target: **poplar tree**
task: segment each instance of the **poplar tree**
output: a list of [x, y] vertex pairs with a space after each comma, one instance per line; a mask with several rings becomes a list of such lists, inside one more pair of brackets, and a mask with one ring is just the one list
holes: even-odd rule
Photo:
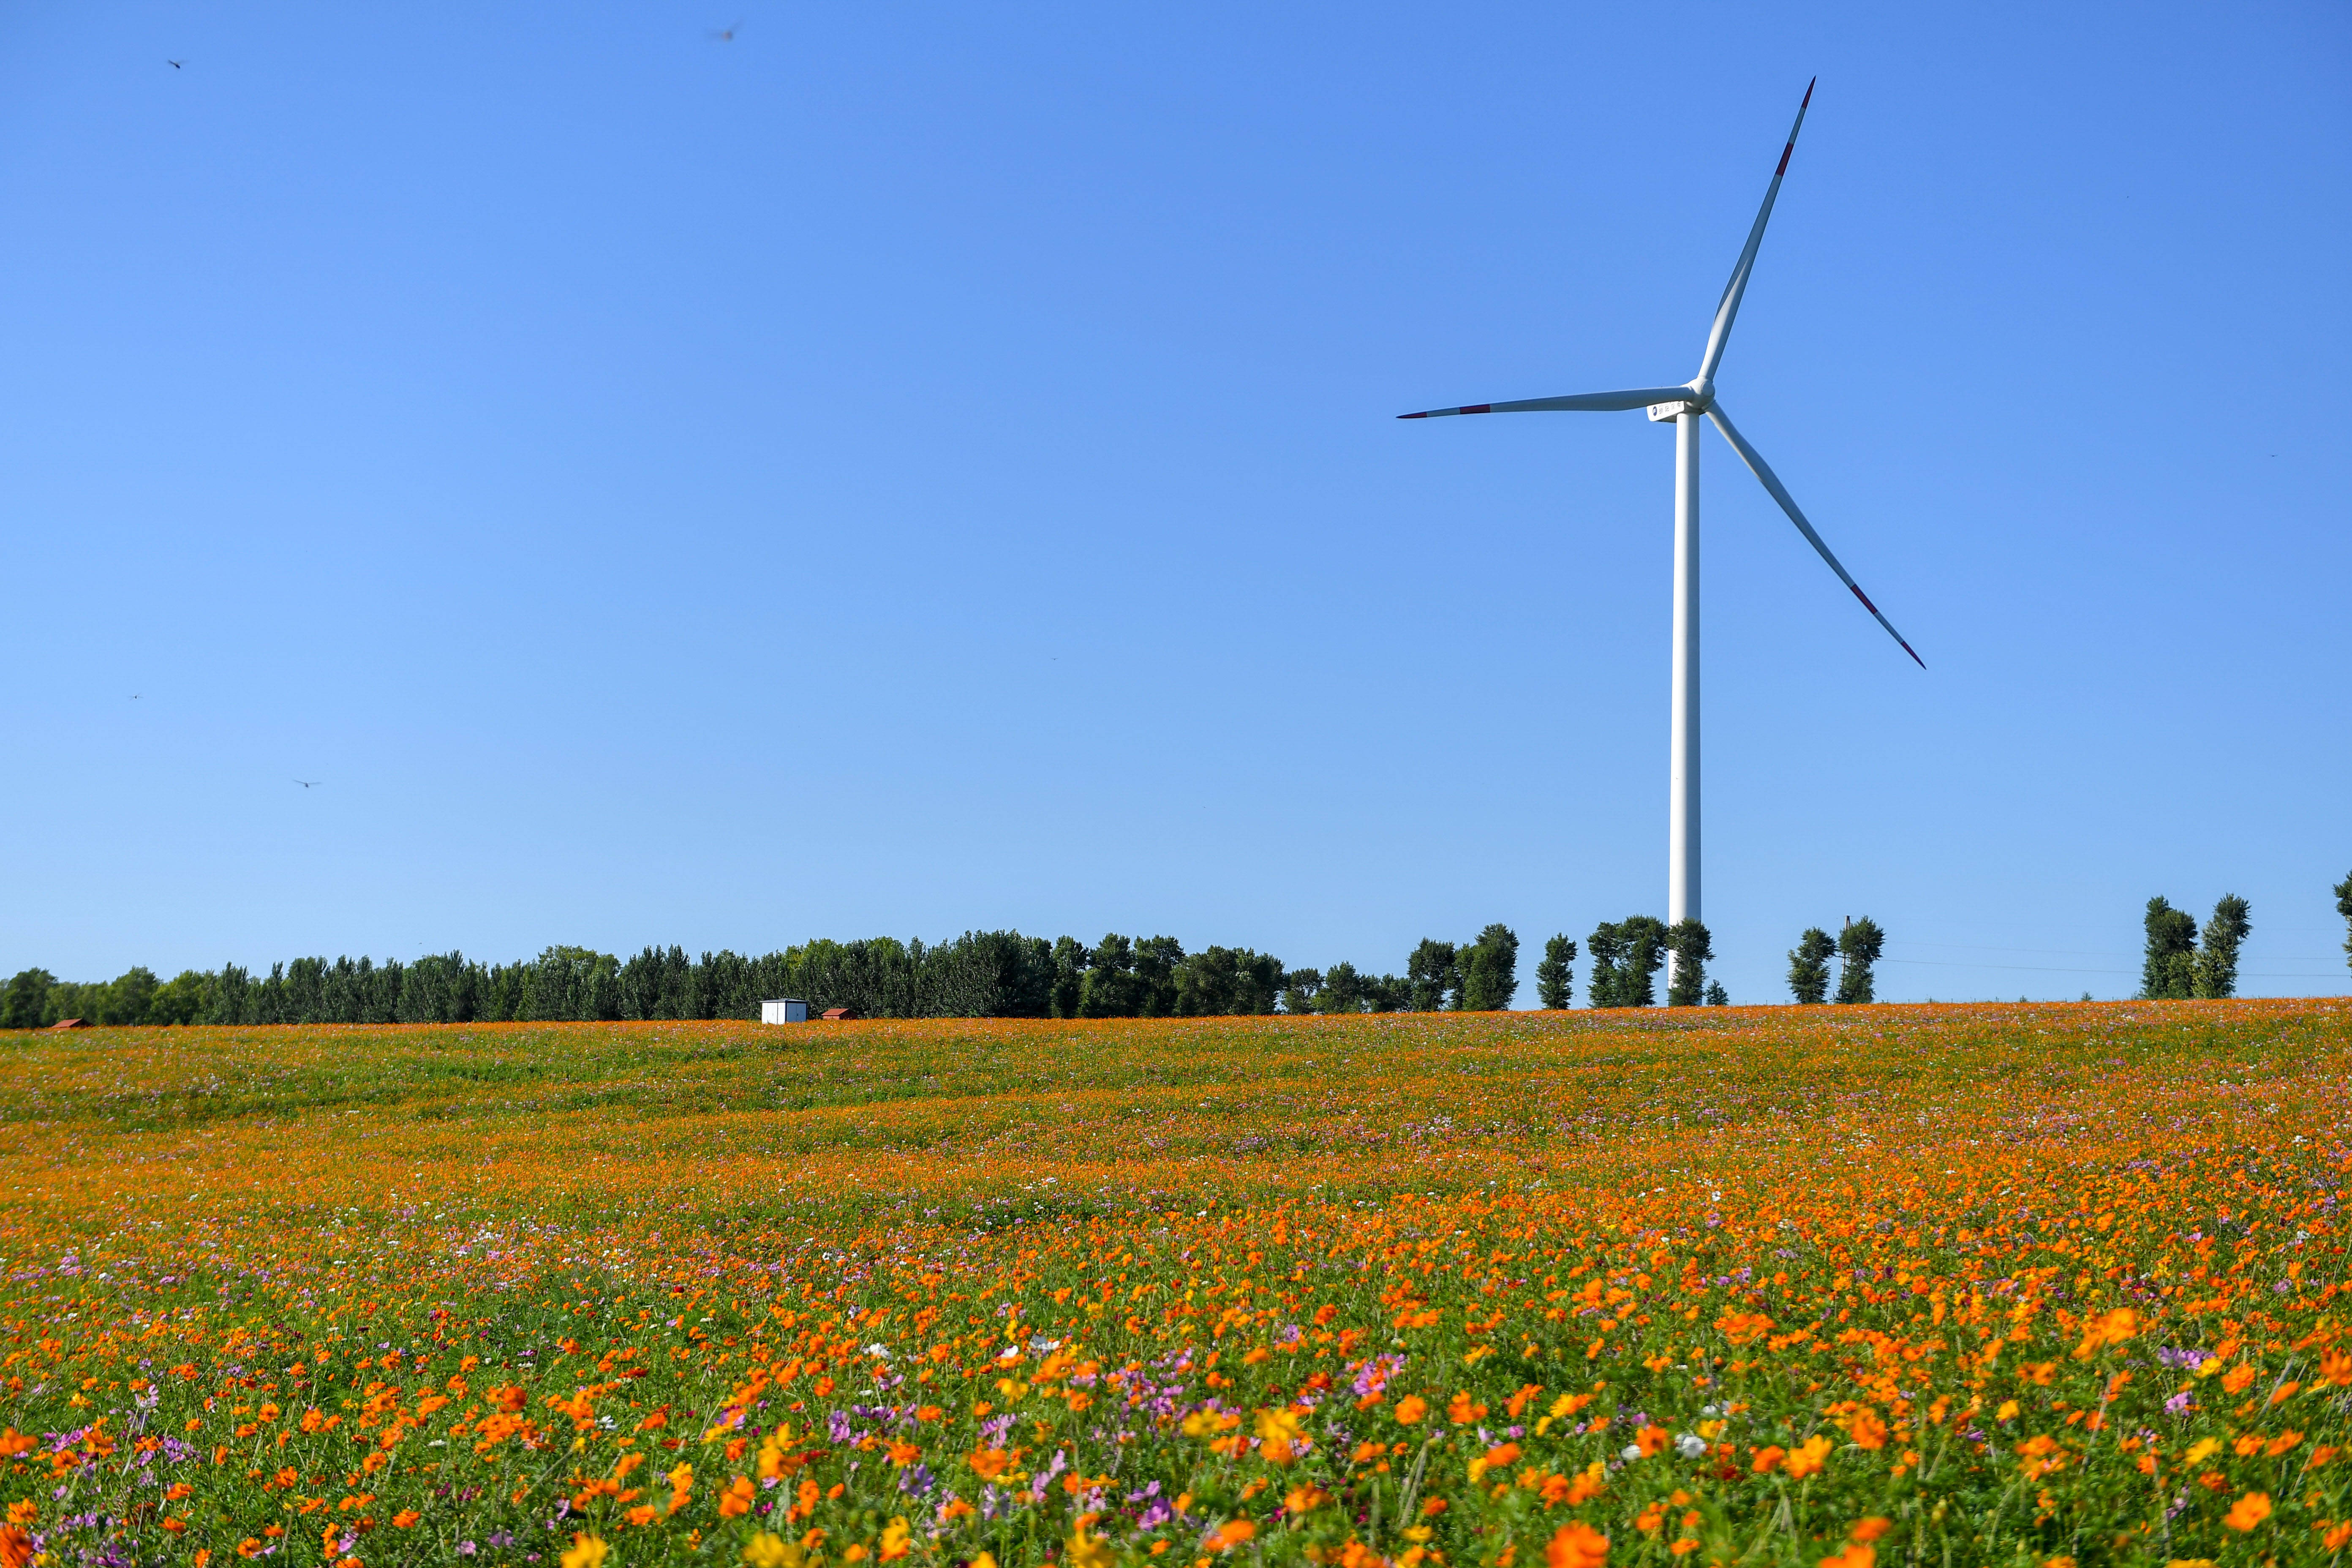
[[1866, 916], [1859, 921], [1848, 921], [1843, 928], [1837, 943], [1841, 961], [1836, 1001], [1842, 1004], [1866, 1004], [1874, 1000], [1874, 967], [1883, 950], [1885, 936], [1880, 927]]
[[2347, 921], [2347, 932], [2344, 945], [2348, 966], [2352, 966], [2352, 874], [2347, 874], [2347, 879], [2333, 889], [2336, 896], [2336, 907], [2340, 916]]
[[1591, 1005], [1596, 1007], [1631, 1007], [1653, 1005], [1654, 999], [1653, 978], [1663, 962], [1666, 949], [1667, 927], [1654, 917], [1636, 915], [1618, 922], [1604, 922], [1597, 927], [1586, 944], [1592, 967], [1587, 986]]
[[1546, 942], [1543, 958], [1537, 966], [1536, 976], [1539, 1005], [1546, 1010], [1563, 1010], [1573, 1004], [1573, 963], [1578, 954], [1577, 942], [1562, 934], [1557, 934]]
[[2225, 999], [2235, 994], [2240, 949], [2250, 931], [2250, 905], [2244, 898], [2227, 894], [2216, 903], [2212, 915], [2203, 929], [2201, 947], [2195, 956], [2193, 992], [2198, 998]]
[[1485, 1012], [1508, 1009], [1517, 991], [1516, 966], [1518, 938], [1507, 925], [1492, 922], [1481, 931], [1476, 941], [1462, 951], [1460, 963], [1461, 986], [1459, 1005], [1462, 1010]]
[[1827, 1000], [1831, 973], [1829, 960], [1838, 944], [1822, 928], [1808, 928], [1801, 935], [1797, 948], [1790, 952], [1789, 984], [1797, 1005], [1821, 1005]]
[[1427, 1012], [1459, 1006], [1461, 985], [1458, 952], [1454, 944], [1424, 938], [1410, 954], [1406, 977], [1410, 990], [1410, 1010]]
[[2194, 994], [2196, 924], [2189, 912], [2172, 908], [2162, 896], [2149, 899], [2144, 917], [2145, 943], [2141, 999], [2186, 999]]
[[1704, 963], [1712, 960], [1711, 937], [1706, 927], [1698, 920], [1687, 918], [1667, 929], [1664, 946], [1675, 956], [1666, 1000], [1668, 1006], [1700, 1005], [1705, 996]]

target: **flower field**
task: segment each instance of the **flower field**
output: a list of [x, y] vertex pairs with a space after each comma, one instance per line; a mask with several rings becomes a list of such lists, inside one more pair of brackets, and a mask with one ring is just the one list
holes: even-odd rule
[[1888, 1006], [1075, 1022], [878, 1022], [772, 1029], [734, 1023], [152, 1029], [0, 1036], [0, 1326], [1, 1568], [25, 1563], [732, 1563], [1541, 1564], [2328, 1563], [2352, 1544], [2352, 1312], [2340, 1196], [2352, 1163], [2352, 1003], [2252, 1001], [2028, 1006]]

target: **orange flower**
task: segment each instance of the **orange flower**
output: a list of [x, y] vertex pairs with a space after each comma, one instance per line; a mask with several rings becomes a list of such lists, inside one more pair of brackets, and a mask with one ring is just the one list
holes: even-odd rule
[[1888, 1429], [1873, 1410], [1866, 1406], [1853, 1413], [1849, 1428], [1849, 1435], [1856, 1445], [1867, 1450], [1876, 1451], [1884, 1447], [1888, 1438]]
[[1221, 1552], [1228, 1551], [1252, 1539], [1256, 1533], [1255, 1523], [1244, 1518], [1237, 1518], [1228, 1521], [1210, 1536], [1204, 1544], [1211, 1549]]
[[1817, 1435], [1786, 1456], [1785, 1470], [1791, 1479], [1801, 1479], [1822, 1470], [1832, 1449], [1832, 1444], [1827, 1437]]
[[721, 1495], [719, 1501], [719, 1513], [722, 1518], [738, 1517], [750, 1511], [756, 1492], [750, 1478], [737, 1476]]
[[392, 1521], [395, 1528], [404, 1529], [412, 1528], [421, 1521], [422, 1514], [413, 1510], [403, 1510], [394, 1515]]
[[1545, 1568], [1605, 1568], [1610, 1543], [1609, 1539], [1589, 1525], [1580, 1521], [1572, 1521], [1562, 1526], [1547, 1543], [1545, 1550]]
[[1875, 1558], [1874, 1547], [1865, 1543], [1854, 1542], [1848, 1545], [1837, 1552], [1819, 1560], [1821, 1568], [1874, 1568]]
[[2250, 1531], [2272, 1515], [2273, 1506], [2269, 1495], [2263, 1492], [2251, 1491], [2239, 1498], [2225, 1516], [2224, 1522], [2231, 1529], [2242, 1532]]
[[1755, 1474], [1767, 1474], [1780, 1468], [1787, 1454], [1787, 1449], [1776, 1445], [1770, 1445], [1756, 1450], [1751, 1468]]
[[1891, 1520], [1881, 1516], [1873, 1516], [1865, 1518], [1857, 1523], [1849, 1533], [1851, 1540], [1862, 1542], [1874, 1542], [1885, 1534], [1892, 1526]]
[[2256, 1374], [2255, 1369], [2249, 1363], [2241, 1363], [2230, 1369], [2223, 1378], [2223, 1386], [2228, 1393], [2233, 1395], [2242, 1392], [2252, 1381]]
[[31, 1538], [28, 1532], [18, 1525], [13, 1524], [0, 1528], [0, 1568], [23, 1568], [30, 1562], [33, 1552]]
[[1394, 1412], [1395, 1418], [1400, 1424], [1409, 1426], [1417, 1424], [1424, 1418], [1428, 1409], [1426, 1402], [1418, 1395], [1408, 1395], [1397, 1403]]
[[1645, 1426], [1637, 1432], [1635, 1443], [1642, 1458], [1654, 1457], [1669, 1444], [1673, 1436], [1667, 1428], [1656, 1426]]

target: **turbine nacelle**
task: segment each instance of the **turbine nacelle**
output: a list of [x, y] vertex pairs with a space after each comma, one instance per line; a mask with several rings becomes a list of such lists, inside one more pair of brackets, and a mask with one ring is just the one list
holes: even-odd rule
[[1692, 395], [1688, 398], [1662, 401], [1646, 405], [1647, 417], [1654, 422], [1672, 423], [1684, 414], [1703, 415], [1713, 405], [1714, 389], [1711, 383], [1702, 383], [1696, 380], [1689, 385]]

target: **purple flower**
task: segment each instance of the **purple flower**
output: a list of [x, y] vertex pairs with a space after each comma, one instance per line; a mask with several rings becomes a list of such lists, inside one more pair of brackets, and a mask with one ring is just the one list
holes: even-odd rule
[[2168, 1414], [2178, 1415], [2195, 1406], [2191, 1390], [2184, 1389], [2165, 1401], [2164, 1408]]

